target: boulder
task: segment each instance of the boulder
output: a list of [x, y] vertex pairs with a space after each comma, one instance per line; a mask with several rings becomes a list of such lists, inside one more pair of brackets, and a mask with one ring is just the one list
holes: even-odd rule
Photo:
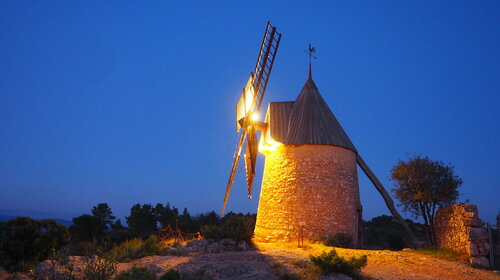
[[488, 239], [488, 235], [486, 229], [482, 228], [470, 228], [469, 233], [469, 240], [486, 240]]
[[488, 268], [489, 266], [489, 261], [486, 257], [482, 256], [477, 256], [479, 257], [474, 257], [470, 258], [470, 262], [472, 266], [480, 268]]
[[244, 241], [240, 241], [238, 244], [238, 249], [243, 250], [247, 250], [249, 248], [248, 244]]

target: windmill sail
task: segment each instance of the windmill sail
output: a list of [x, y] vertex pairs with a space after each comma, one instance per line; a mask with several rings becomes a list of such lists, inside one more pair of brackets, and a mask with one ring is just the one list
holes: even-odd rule
[[243, 146], [248, 135], [248, 141], [245, 154], [245, 163], [248, 191], [248, 197], [251, 198], [253, 180], [255, 176], [255, 167], [258, 148], [258, 143], [254, 124], [250, 117], [254, 112], [259, 111], [267, 86], [281, 38], [281, 34], [276, 31], [276, 27], [271, 26], [270, 22], [268, 22], [259, 53], [256, 65], [245, 86], [236, 106], [236, 124], [238, 133], [242, 127], [243, 129], [235, 154], [227, 186], [222, 209], [222, 214], [224, 213], [232, 186]]
[[252, 195], [253, 180], [255, 176], [255, 168], [258, 149], [258, 142], [256, 134], [256, 128], [252, 125], [248, 130], [248, 139], [246, 147], [245, 158], [246, 175], [248, 190], [248, 198], [251, 199]]
[[244, 122], [243, 118], [244, 118], [253, 112], [255, 105], [255, 92], [253, 86], [253, 74], [248, 79], [242, 94], [240, 97], [236, 106], [236, 115], [237, 131], [239, 132]]

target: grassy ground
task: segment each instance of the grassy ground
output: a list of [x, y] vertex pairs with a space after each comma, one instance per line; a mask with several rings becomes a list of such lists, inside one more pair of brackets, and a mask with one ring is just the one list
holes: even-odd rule
[[414, 249], [405, 250], [405, 251], [418, 253], [421, 254], [431, 256], [442, 259], [450, 261], [465, 261], [469, 258], [465, 255], [457, 253], [450, 249], [418, 249], [412, 250]]

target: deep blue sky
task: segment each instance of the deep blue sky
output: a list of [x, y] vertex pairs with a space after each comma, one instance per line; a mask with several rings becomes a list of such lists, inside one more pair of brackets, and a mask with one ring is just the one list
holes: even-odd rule
[[[463, 181], [461, 200], [468, 199], [479, 206], [480, 216], [492, 223], [500, 208], [499, 145], [500, 127], [500, 1], [397, 1], [355, 2], [351, 1], [297, 2], [200, 1], [181, 4], [166, 1], [133, 3], [122, 1], [0, 1], [0, 210], [15, 212], [41, 212], [67, 219], [87, 212], [97, 203], [106, 201], [120, 218], [126, 216], [133, 203], [170, 203], [180, 208], [187, 207], [193, 214], [220, 209], [236, 141], [234, 107], [246, 79], [254, 64], [267, 19], [277, 26], [283, 37], [264, 102], [294, 100], [306, 80], [307, 56], [303, 51], [311, 41], [319, 50], [313, 67], [314, 79], [322, 94], [362, 155], [388, 189], [393, 187], [388, 174], [397, 161], [418, 154], [453, 164]], [[379, 195], [360, 171], [360, 185], [365, 219], [388, 213]], [[245, 193], [244, 171], [240, 169], [227, 210], [256, 212], [258, 195], [248, 202]], [[260, 173], [255, 192], [260, 192]], [[262, 155], [258, 170], [264, 166]]]

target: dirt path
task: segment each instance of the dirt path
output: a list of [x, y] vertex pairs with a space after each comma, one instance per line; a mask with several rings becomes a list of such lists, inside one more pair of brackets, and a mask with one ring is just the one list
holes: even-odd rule
[[[401, 251], [340, 249], [336, 249], [340, 256], [346, 257], [368, 255], [368, 265], [361, 271], [372, 278], [389, 280], [398, 279], [426, 279], [424, 280], [437, 279], [470, 280], [476, 279], [487, 280], [500, 280], [500, 275], [492, 271], [483, 270], [474, 268], [464, 262], [450, 261], [413, 252]], [[300, 273], [300, 269], [294, 266], [294, 261], [290, 262], [289, 259], [301, 260], [306, 261], [311, 254], [318, 255], [323, 251], [331, 248], [314, 244], [305, 249], [290, 247], [278, 247], [273, 244], [259, 243], [258, 246], [260, 253], [271, 257], [279, 263], [286, 266], [291, 270]]]

